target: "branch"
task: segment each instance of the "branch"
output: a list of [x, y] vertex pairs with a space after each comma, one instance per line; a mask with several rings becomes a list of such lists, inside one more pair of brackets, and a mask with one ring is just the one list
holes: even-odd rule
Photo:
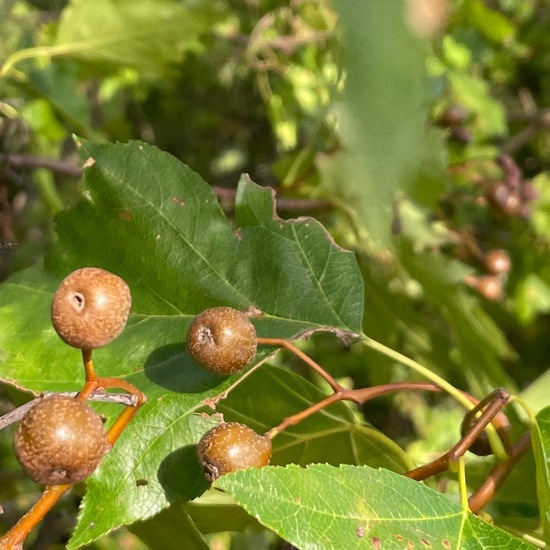
[[[26, 413], [30, 409], [38, 402], [47, 397], [53, 395], [59, 395], [72, 397], [76, 397], [79, 392], [43, 392], [40, 396], [24, 404], [10, 412], [0, 417], [0, 430], [15, 422], [19, 421]], [[105, 393], [98, 391], [90, 395], [89, 399], [93, 401], [121, 404], [128, 406], [135, 407], [138, 402], [138, 398], [134, 395], [111, 393]]]
[[[301, 199], [280, 197], [276, 196], [276, 205], [278, 210], [289, 211], [322, 211], [329, 210], [334, 208], [334, 203], [328, 199]], [[232, 188], [226, 188], [218, 186], [212, 186], [212, 188], [219, 200], [234, 203], [236, 195], [236, 189]]]
[[82, 169], [79, 167], [57, 159], [18, 154], [0, 154], [0, 163], [4, 163], [13, 168], [29, 168], [33, 169], [38, 168], [44, 168], [76, 179], [80, 177], [82, 173]]

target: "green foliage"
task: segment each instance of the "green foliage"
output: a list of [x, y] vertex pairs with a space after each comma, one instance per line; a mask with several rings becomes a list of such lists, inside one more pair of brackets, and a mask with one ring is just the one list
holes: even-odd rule
[[[116, 0], [16, 1], [0, 4], [0, 278], [0, 355], [1, 405], [23, 403], [29, 392], [78, 390], [82, 385], [81, 355], [61, 342], [48, 321], [51, 297], [61, 278], [74, 268], [97, 265], [126, 278], [134, 297], [129, 323], [119, 340], [93, 353], [98, 375], [124, 378], [146, 393], [149, 400], [84, 487], [65, 506], [81, 512], [68, 547], [115, 548], [128, 535], [133, 549], [149, 548], [213, 548], [218, 532], [240, 531], [227, 537], [226, 547], [276, 548], [278, 536], [302, 548], [398, 547], [448, 541], [451, 548], [531, 547], [498, 527], [536, 543], [549, 537], [547, 314], [550, 310], [550, 222], [548, 113], [550, 50], [544, 7], [534, 2], [465, 0], [448, 4], [433, 2], [430, 15], [406, 2], [260, 2]], [[456, 503], [461, 496], [455, 472], [446, 472], [425, 486], [399, 475], [455, 445], [463, 409], [449, 396], [404, 393], [359, 406], [336, 403], [274, 437], [273, 467], [228, 475], [215, 483], [227, 492], [208, 491], [195, 456], [196, 442], [218, 418], [205, 415], [215, 397], [232, 388], [215, 410], [262, 433], [327, 396], [327, 386], [289, 354], [261, 345], [249, 375], [221, 379], [205, 372], [188, 357], [184, 336], [194, 314], [217, 304], [250, 311], [259, 336], [290, 338], [345, 385], [355, 388], [421, 378], [418, 362], [434, 377], [481, 398], [499, 385], [518, 395], [536, 416], [531, 425], [517, 403], [506, 406], [512, 444], [528, 429], [534, 444], [485, 509], [497, 527], [479, 520]], [[22, 514], [20, 494], [34, 501], [37, 488], [20, 478], [4, 431], [0, 440], [0, 498], [9, 514], [0, 516], [2, 529]], [[484, 255], [492, 249], [505, 249], [512, 269], [495, 277], [502, 298], [485, 294], [479, 281], [489, 274]], [[484, 481], [496, 459], [466, 454], [467, 487], [472, 492]], [[110, 424], [121, 410], [113, 404], [96, 405]]]
[[[443, 496], [425, 486], [385, 470], [375, 470], [365, 467], [356, 468], [343, 465], [338, 468], [320, 464], [303, 469], [293, 465], [283, 468], [266, 468], [227, 474], [214, 485], [233, 494], [246, 510], [299, 548], [307, 548], [312, 545], [323, 550], [337, 548], [400, 547], [404, 544], [417, 546], [472, 549], [499, 548], [527, 549], [531, 546], [480, 520]], [[337, 494], [333, 492], [334, 483], [338, 484], [339, 490]]]

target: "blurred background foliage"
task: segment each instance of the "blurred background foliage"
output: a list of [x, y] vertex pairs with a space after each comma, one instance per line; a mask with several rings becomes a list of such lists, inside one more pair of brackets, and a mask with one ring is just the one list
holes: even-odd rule
[[[229, 216], [240, 173], [247, 172], [257, 184], [275, 187], [281, 217], [314, 216], [326, 226], [339, 244], [356, 252], [365, 281], [364, 333], [428, 366], [459, 387], [481, 397], [498, 385], [520, 393], [535, 412], [549, 404], [547, 365], [550, 348], [550, 265], [548, 261], [550, 232], [550, 4], [544, 0], [419, 0], [353, 3], [342, 0], [232, 0], [72, 0], [0, 1], [0, 279], [36, 262], [55, 237], [53, 216], [80, 198], [80, 167], [72, 135], [100, 141], [145, 140], [174, 155], [210, 181]], [[414, 461], [423, 462], [455, 442], [461, 412], [443, 398], [404, 395], [364, 407], [364, 418], [405, 446]], [[376, 353], [348, 347], [323, 334], [302, 344], [310, 354], [338, 376], [357, 387], [411, 378], [411, 374]], [[533, 465], [527, 457], [488, 511], [509, 528], [519, 516], [522, 532], [537, 526]], [[0, 521], [13, 522], [36, 496], [36, 488], [23, 479], [9, 450], [9, 438], [0, 437], [0, 501], [10, 503]], [[43, 528], [32, 548], [46, 548], [70, 534], [78, 491], [56, 513], [56, 528]], [[212, 547], [274, 547], [273, 538], [254, 535], [212, 541]], [[133, 535], [122, 533], [93, 545], [98, 548], [139, 547]], [[20, 396], [4, 389], [2, 410], [9, 410]], [[487, 461], [473, 462], [471, 480], [487, 470]], [[525, 425], [511, 413], [517, 432]]]

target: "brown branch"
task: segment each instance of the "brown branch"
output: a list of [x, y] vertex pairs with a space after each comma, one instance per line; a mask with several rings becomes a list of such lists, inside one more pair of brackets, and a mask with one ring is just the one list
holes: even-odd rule
[[512, 448], [512, 451], [507, 460], [497, 463], [493, 468], [484, 482], [470, 497], [468, 503], [472, 512], [477, 513], [492, 499], [497, 490], [501, 487], [511, 470], [519, 460], [529, 449], [531, 445], [531, 434], [527, 430]]
[[[410, 471], [405, 475], [410, 478], [420, 481], [444, 471], [448, 469], [450, 463], [454, 462], [468, 450], [490, 422], [494, 420], [496, 416], [508, 401], [510, 396], [508, 392], [501, 388], [494, 391], [479, 403], [477, 407], [467, 413], [469, 416], [474, 410], [474, 415], [479, 406], [483, 406], [490, 401], [479, 418], [469, 431], [458, 442], [455, 446], [442, 456], [427, 464]], [[497, 427], [498, 433], [507, 448], [511, 453], [512, 449], [509, 444], [506, 432], [501, 430]]]
[[[278, 210], [287, 211], [326, 211], [334, 208], [334, 203], [328, 199], [303, 199], [280, 197], [276, 196], [276, 205]], [[236, 193], [236, 189], [232, 188], [226, 188], [218, 186], [212, 186], [212, 188], [219, 200], [233, 204], [235, 201]]]
[[439, 387], [434, 384], [425, 382], [404, 382], [400, 383], [393, 383], [358, 389], [340, 389], [331, 395], [307, 408], [295, 414], [285, 418], [279, 425], [269, 430], [265, 435], [271, 439], [289, 427], [294, 425], [304, 420], [313, 414], [328, 406], [340, 401], [352, 401], [358, 404], [363, 404], [371, 399], [400, 391], [404, 391], [419, 390], [437, 392], [443, 391]]
[[4, 163], [13, 168], [31, 169], [44, 168], [54, 172], [62, 174], [72, 178], [79, 178], [82, 174], [82, 169], [79, 167], [57, 159], [18, 154], [2, 154], [0, 157], [0, 163]]
[[330, 385], [334, 392], [341, 393], [344, 388], [327, 372], [311, 358], [300, 350], [293, 344], [289, 341], [281, 338], [270, 338], [258, 337], [257, 340], [258, 344], [271, 346], [282, 347], [293, 353], [307, 364], [321, 376], [325, 379], [326, 382]]

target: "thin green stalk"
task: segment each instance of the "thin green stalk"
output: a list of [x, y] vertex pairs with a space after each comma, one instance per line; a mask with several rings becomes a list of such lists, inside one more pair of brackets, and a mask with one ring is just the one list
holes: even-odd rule
[[[444, 379], [412, 359], [363, 334], [362, 342], [365, 346], [378, 352], [410, 368], [435, 384], [445, 391], [468, 410], [472, 410], [475, 406], [462, 392]], [[486, 427], [491, 446], [496, 457], [502, 460], [507, 459], [507, 454], [494, 426], [490, 424]]]

